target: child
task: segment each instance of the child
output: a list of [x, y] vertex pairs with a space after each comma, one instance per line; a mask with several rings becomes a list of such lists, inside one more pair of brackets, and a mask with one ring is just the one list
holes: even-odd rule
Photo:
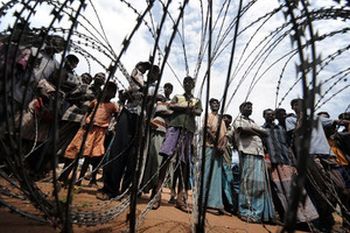
[[[81, 185], [81, 179], [85, 174], [89, 165], [93, 165], [93, 171], [92, 176], [90, 181], [89, 186], [96, 186], [96, 181], [97, 167], [101, 159], [105, 152], [104, 142], [105, 138], [105, 134], [111, 119], [114, 113], [118, 112], [118, 107], [114, 104], [109, 101], [116, 95], [117, 87], [113, 82], [108, 82], [105, 89], [106, 93], [100, 104], [99, 104], [95, 115], [93, 119], [91, 119], [92, 112], [86, 117], [85, 124], [79, 130], [67, 148], [65, 152], [65, 156], [66, 160], [64, 167], [64, 169], [68, 168], [67, 170], [63, 172], [59, 178], [60, 181], [64, 181], [66, 185], [69, 174], [72, 169], [68, 167], [70, 163], [74, 161], [80, 150], [81, 144], [85, 133], [88, 128], [91, 121], [94, 121], [91, 129], [88, 133], [87, 138], [84, 145], [83, 152], [85, 159], [81, 170], [79, 179], [76, 185]], [[90, 103], [90, 109], [94, 109], [98, 103], [96, 99]]]

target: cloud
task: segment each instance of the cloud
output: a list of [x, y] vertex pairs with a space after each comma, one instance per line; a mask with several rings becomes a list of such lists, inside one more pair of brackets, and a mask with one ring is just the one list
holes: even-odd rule
[[[291, 29], [290, 24], [269, 42], [270, 34], [285, 23], [285, 18], [281, 12], [273, 15], [263, 24], [264, 20], [263, 16], [279, 7], [279, 1], [271, 0], [260, 0], [251, 6], [241, 17], [239, 31], [245, 30], [237, 38], [235, 54], [232, 69], [237, 71], [229, 87], [228, 100], [237, 89], [226, 112], [237, 116], [239, 104], [247, 98], [254, 103], [254, 110], [252, 118], [258, 122], [262, 122], [261, 112], [266, 108], [274, 108], [277, 90], [277, 85], [284, 66], [285, 70], [279, 87], [278, 104], [298, 78], [295, 68], [299, 61], [298, 53], [285, 65], [289, 56], [277, 61], [287, 53], [296, 48], [292, 46], [289, 33], [279, 44], [275, 43], [278, 36]], [[182, 93], [181, 80], [187, 74], [184, 51], [184, 46], [190, 75], [194, 76], [198, 61], [198, 56], [201, 46], [203, 46], [203, 58], [199, 72], [195, 94], [200, 93], [200, 89], [208, 67], [208, 34], [206, 34], [202, 45], [202, 34], [207, 12], [207, 1], [189, 1], [169, 55], [168, 62], [173, 69], [180, 82], [176, 78], [169, 66], [165, 67], [162, 83], [169, 82], [174, 83], [174, 93]], [[211, 69], [211, 76], [210, 97], [222, 98], [224, 86], [227, 75], [234, 31], [234, 24], [238, 5], [238, 1], [214, 1], [213, 19], [212, 50], [218, 41], [222, 42], [218, 48], [220, 54], [212, 64]], [[122, 2], [111, 0], [101, 0], [94, 3], [109, 42], [115, 53], [119, 54], [122, 48], [123, 41], [133, 30], [138, 16], [133, 10], [142, 13], [147, 6], [147, 1], [132, 1], [132, 9]], [[163, 15], [163, 6], [157, 0], [150, 14], [145, 17], [148, 27], [143, 23], [135, 34], [126, 52], [120, 60], [130, 72], [138, 61], [147, 60], [153, 51], [154, 39], [151, 32], [160, 25], [160, 21]], [[169, 42], [173, 29], [174, 24], [179, 14], [180, 1], [171, 2], [159, 42], [161, 52], [156, 54], [155, 62], [162, 61], [163, 57], [158, 54], [165, 54], [165, 47]], [[316, 43], [316, 51], [323, 59], [348, 45], [349, 32], [336, 34]], [[96, 30], [81, 17], [80, 20], [87, 29], [79, 25], [76, 30], [96, 38], [106, 45], [102, 35], [102, 30], [92, 7], [89, 3], [82, 15], [98, 29]], [[347, 51], [338, 56], [319, 72], [318, 83], [322, 83], [340, 71], [348, 67], [349, 52]], [[325, 104], [321, 109], [329, 111], [334, 118], [346, 108], [350, 100], [349, 89], [345, 89]], [[329, 19], [317, 21], [313, 24], [314, 32], [323, 35], [347, 27], [347, 23], [339, 19]], [[49, 13], [53, 7], [43, 4], [31, 21], [32, 25], [36, 27], [48, 25], [51, 17]], [[292, 98], [303, 96], [300, 81], [280, 105], [290, 111], [289, 103]], [[86, 47], [98, 61], [108, 67], [112, 60], [100, 52]], [[337, 84], [326, 94], [321, 92], [325, 100], [349, 84], [348, 79]], [[331, 1], [313, 1], [309, 11], [332, 5], [339, 7], [339, 5]], [[82, 61], [77, 70], [79, 74], [85, 72], [90, 65], [80, 59]], [[7, 24], [13, 22], [13, 16], [7, 15], [2, 21], [1, 29], [5, 28]], [[95, 73], [102, 69], [97, 62], [91, 61], [91, 72]], [[127, 85], [126, 80], [118, 70], [116, 74], [123, 86]], [[68, 29], [70, 24], [67, 16], [59, 23]], [[322, 85], [322, 92], [333, 85], [333, 81]], [[85, 43], [83, 39], [73, 35], [73, 41]], [[311, 57], [310, 50], [305, 50], [305, 56]], [[254, 88], [250, 91], [250, 87], [254, 83]], [[204, 87], [202, 94], [206, 91]]]

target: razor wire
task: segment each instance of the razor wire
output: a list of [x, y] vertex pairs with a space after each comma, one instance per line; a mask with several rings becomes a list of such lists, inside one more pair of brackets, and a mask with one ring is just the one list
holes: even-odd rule
[[[250, 1], [242, 7], [241, 13], [236, 17], [229, 16], [234, 5], [232, 1], [226, 0], [219, 9], [216, 20], [209, 21], [209, 2], [200, 1], [201, 35], [196, 63], [193, 67], [196, 80], [202, 79], [203, 86], [206, 79], [211, 79], [211, 69], [222, 55], [227, 52], [227, 47], [251, 28], [258, 25], [258, 29], [250, 35], [234, 66], [229, 65], [227, 91], [229, 87], [234, 92], [224, 94], [223, 98], [230, 96], [228, 103], [222, 108], [226, 110], [233, 101], [245, 81], [251, 80], [245, 99], [251, 95], [256, 85], [261, 81], [268, 71], [278, 65], [281, 60], [286, 59], [282, 67], [277, 83], [275, 105], [277, 105], [279, 95], [282, 91], [286, 70], [290, 68], [290, 64], [298, 54], [300, 61], [296, 71], [301, 74], [288, 90], [284, 88], [285, 95], [280, 99], [278, 106], [285, 100], [287, 95], [294, 90], [298, 82], [303, 82], [304, 94], [305, 99], [312, 102], [317, 94], [317, 85], [315, 79], [334, 63], [336, 57], [345, 56], [349, 48], [348, 44], [331, 55], [327, 54], [324, 59], [318, 59], [315, 53], [315, 45], [338, 34], [348, 34], [348, 29], [344, 28], [325, 33], [320, 36], [312, 31], [312, 24], [319, 20], [330, 20], [337, 19], [348, 20], [350, 14], [347, 6], [312, 9], [306, 1], [281, 1], [280, 6], [274, 9], [245, 26], [237, 26], [239, 17], [244, 17], [258, 1]], [[78, 1], [46, 1], [47, 5], [52, 6], [52, 24], [45, 30], [37, 29], [36, 34], [44, 33], [38, 48], [43, 47], [49, 34], [59, 32], [66, 36], [71, 44], [66, 44], [65, 51], [71, 49], [80, 54], [87, 60], [90, 72], [92, 63], [100, 65], [109, 75], [107, 80], [118, 82], [119, 86], [126, 89], [121, 79], [115, 76], [117, 69], [123, 74], [123, 78], [129, 81], [133, 79], [128, 72], [122, 57], [130, 44], [134, 43], [133, 35], [143, 24], [152, 35], [154, 44], [151, 60], [158, 56], [158, 65], [161, 65], [161, 74], [167, 66], [180, 83], [177, 71], [178, 67], [174, 68], [168, 58], [174, 45], [172, 43], [175, 37], [179, 38], [185, 73], [189, 74], [190, 67], [189, 60], [189, 38], [185, 36], [188, 17], [184, 8], [188, 1], [184, 1], [176, 21], [166, 5], [173, 6], [173, 1], [159, 1], [164, 11], [161, 15], [166, 22], [173, 26], [170, 35], [165, 33], [159, 34], [162, 27], [158, 28], [157, 13], [152, 12], [154, 1], [148, 1], [146, 9], [141, 14], [132, 3], [121, 1], [137, 15], [137, 22], [130, 35], [123, 42], [119, 55], [114, 51], [104, 27], [97, 8], [90, 2], [79, 1], [80, 9], [72, 3]], [[95, 207], [103, 207], [108, 210], [98, 212], [94, 211], [78, 211], [76, 206], [68, 200], [64, 207], [58, 197], [55, 174], [53, 180], [55, 200], [50, 200], [30, 178], [24, 168], [25, 158], [38, 148], [36, 139], [31, 150], [25, 155], [20, 139], [17, 143], [22, 131], [16, 132], [12, 131], [14, 110], [6, 111], [6, 128], [10, 135], [10, 143], [6, 146], [2, 143], [1, 151], [6, 155], [4, 161], [4, 168], [10, 169], [13, 174], [13, 178], [1, 175], [8, 180], [18, 180], [21, 186], [10, 184], [11, 188], [25, 191], [20, 196], [6, 187], [1, 186], [0, 193], [9, 197], [28, 200], [43, 213], [44, 218], [35, 217], [4, 201], [0, 197], [1, 204], [22, 216], [41, 221], [46, 219], [56, 226], [66, 225], [66, 230], [71, 231], [71, 224], [90, 225], [96, 225], [108, 222], [117, 217], [130, 206], [130, 198], [126, 194], [121, 196], [122, 201], [116, 205], [115, 200], [97, 203]], [[14, 41], [15, 26], [24, 19], [24, 25], [30, 25], [30, 20], [34, 13], [44, 1], [9, 1], [0, 7], [0, 22], [14, 7], [22, 6], [22, 10], [14, 14], [15, 21], [13, 25], [0, 33], [1, 39], [5, 36], [9, 39], [8, 43], [15, 46], [15, 55], [19, 50], [19, 46], [23, 43], [25, 31], [21, 29], [18, 42]], [[318, 98], [313, 105], [304, 110], [313, 112], [345, 91], [349, 86], [346, 82], [349, 68], [345, 67], [329, 76], [320, 84], [325, 85], [335, 79]], [[266, 37], [249, 52], [250, 44], [271, 18], [279, 14], [285, 15], [285, 21]], [[5, 80], [4, 87], [13, 86], [15, 66], [7, 64], [12, 58], [10, 53], [6, 53], [2, 72]], [[270, 57], [280, 43], [294, 33], [292, 40], [294, 46], [278, 59], [271, 62]], [[144, 149], [137, 141], [140, 150], [137, 180], [141, 180], [146, 156]], [[96, 27], [79, 11], [91, 6], [95, 15], [99, 19]], [[54, 28], [54, 22], [59, 24], [66, 16], [72, 24], [70, 28]], [[207, 69], [203, 77], [201, 72], [204, 64], [206, 51], [210, 50], [213, 44], [213, 49], [209, 53]], [[159, 40], [164, 38], [169, 40], [165, 48], [161, 49]], [[139, 222], [144, 219], [152, 202], [148, 202], [148, 208], [142, 212]], [[107, 58], [109, 64], [99, 59], [94, 53], [102, 54]], [[5, 107], [14, 101], [4, 94]], [[101, 162], [95, 170], [102, 168], [112, 161]], [[311, 129], [312, 120], [303, 122], [307, 129]], [[66, 218], [59, 214], [61, 207], [67, 211]], [[307, 75], [313, 70], [313, 79], [307, 81]], [[340, 86], [342, 80], [346, 84], [335, 92], [335, 87]], [[59, 129], [56, 121], [54, 133], [55, 138]], [[206, 37], [216, 35], [216, 40], [207, 40]], [[57, 162], [54, 160], [52, 169], [54, 175]], [[67, 191], [72, 192], [74, 184], [72, 182]], [[76, 172], [78, 162], [71, 164]], [[236, 26], [238, 30], [235, 35], [232, 32]], [[200, 222], [200, 227], [204, 227], [203, 218]], [[271, 64], [266, 68], [262, 68], [267, 62]], [[25, 94], [30, 86], [27, 81]], [[23, 99], [20, 113], [24, 110]], [[55, 140], [46, 142], [56, 144]], [[34, 60], [38, 57], [39, 51], [35, 55]], [[199, 217], [204, 217], [200, 210]], [[151, 119], [151, 115], [147, 115], [147, 119]], [[203, 9], [208, 5], [207, 12]], [[6, 174], [2, 167], [1, 173]], [[132, 195], [138, 195], [133, 190]], [[199, 88], [201, 92], [206, 88]], [[62, 60], [60, 67], [64, 66]], [[304, 33], [309, 33], [307, 38]], [[82, 27], [85, 31], [79, 31]], [[309, 61], [308, 55], [312, 57]], [[110, 152], [108, 148], [106, 155]], [[205, 89], [209, 90], [210, 85]]]

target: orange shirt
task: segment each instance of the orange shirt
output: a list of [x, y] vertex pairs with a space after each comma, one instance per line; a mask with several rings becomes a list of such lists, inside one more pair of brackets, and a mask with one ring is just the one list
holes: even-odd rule
[[339, 148], [337, 146], [334, 140], [332, 139], [328, 139], [328, 142], [333, 152], [336, 156], [336, 162], [340, 165], [345, 166], [349, 165], [349, 161], [346, 158], [343, 151]]
[[[108, 127], [109, 124], [113, 114], [114, 113], [119, 111], [119, 107], [115, 104], [110, 102], [104, 103], [101, 102], [98, 106], [98, 108], [95, 115], [93, 120], [93, 124], [100, 127]], [[92, 101], [90, 105], [90, 108], [94, 109], [97, 104], [97, 100], [96, 99]], [[91, 116], [94, 110], [92, 110], [91, 114], [87, 117], [86, 121], [87, 125], [91, 120]]]

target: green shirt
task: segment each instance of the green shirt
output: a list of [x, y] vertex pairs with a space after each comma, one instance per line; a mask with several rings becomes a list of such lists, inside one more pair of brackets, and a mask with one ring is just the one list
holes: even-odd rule
[[[170, 127], [176, 127], [183, 128], [193, 133], [194, 133], [196, 129], [195, 116], [194, 114], [190, 114], [181, 112], [174, 111], [169, 124]], [[199, 99], [192, 96], [185, 96], [185, 94], [183, 95], [175, 95], [171, 101], [171, 103], [176, 103], [185, 106], [194, 106], [195, 110], [199, 110], [202, 111], [202, 107], [201, 102]]]

